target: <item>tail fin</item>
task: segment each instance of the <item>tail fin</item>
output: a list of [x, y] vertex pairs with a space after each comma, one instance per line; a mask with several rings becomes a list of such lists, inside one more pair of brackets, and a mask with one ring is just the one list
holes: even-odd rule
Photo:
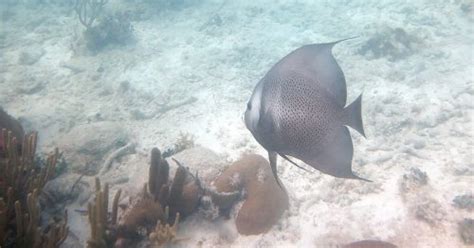
[[362, 93], [356, 100], [344, 109], [345, 120], [345, 124], [349, 126], [359, 132], [362, 136], [366, 137], [365, 134], [363, 127], [363, 124], [361, 112], [361, 109]]

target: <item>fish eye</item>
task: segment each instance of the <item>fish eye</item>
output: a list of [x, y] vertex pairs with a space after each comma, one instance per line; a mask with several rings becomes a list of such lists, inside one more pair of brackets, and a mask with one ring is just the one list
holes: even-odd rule
[[251, 110], [252, 106], [251, 107], [251, 102], [248, 102], [247, 105], [247, 109], [250, 110]]

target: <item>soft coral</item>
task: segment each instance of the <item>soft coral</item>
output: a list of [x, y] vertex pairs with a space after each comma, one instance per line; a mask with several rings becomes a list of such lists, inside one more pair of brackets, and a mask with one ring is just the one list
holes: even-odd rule
[[[24, 135], [24, 131], [19, 121], [14, 118], [7, 113], [0, 107], [0, 132], [4, 129], [11, 131], [13, 136], [17, 139], [19, 145], [20, 143], [21, 145]], [[2, 156], [4, 149], [5, 144], [4, 140], [3, 135], [0, 135], [0, 156]]]

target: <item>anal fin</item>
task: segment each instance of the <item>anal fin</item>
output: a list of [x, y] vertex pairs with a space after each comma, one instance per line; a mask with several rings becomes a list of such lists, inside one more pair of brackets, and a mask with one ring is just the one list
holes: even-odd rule
[[360, 179], [358, 180], [370, 181], [354, 174], [351, 167], [353, 152], [353, 146], [350, 134], [348, 128], [344, 126], [335, 131], [334, 139], [325, 146], [323, 150], [316, 154], [312, 154], [306, 155], [303, 161], [322, 172], [339, 178]]

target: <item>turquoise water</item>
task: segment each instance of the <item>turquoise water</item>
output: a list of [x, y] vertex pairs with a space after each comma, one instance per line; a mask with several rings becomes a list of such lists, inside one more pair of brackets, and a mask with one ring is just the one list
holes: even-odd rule
[[[181, 235], [187, 239], [173, 245], [177, 247], [332, 247], [366, 239], [384, 240], [400, 247], [461, 247], [472, 245], [473, 227], [464, 219], [473, 219], [472, 187], [474, 179], [473, 144], [473, 20], [474, 3], [468, 0], [437, 1], [168, 1], [111, 0], [107, 1], [4, 1], [0, 3], [0, 107], [19, 120], [26, 132], [34, 130], [39, 132], [38, 153], [50, 152], [55, 146], [61, 150], [67, 167], [50, 187], [57, 193], [58, 188], [70, 188], [79, 176], [83, 175], [77, 195], [57, 204], [69, 210], [70, 233], [63, 247], [82, 247], [91, 235], [86, 216], [79, 214], [93, 198], [94, 176], [109, 183], [113, 193], [122, 188], [124, 202], [137, 194], [147, 180], [149, 155], [152, 146], [172, 152], [184, 137], [191, 139], [194, 147], [201, 147], [213, 155], [198, 151], [184, 156], [190, 171], [199, 173], [207, 183], [244, 153], [255, 153], [267, 158], [266, 152], [247, 129], [242, 116], [256, 84], [275, 63], [290, 52], [306, 44], [323, 43], [354, 37], [335, 46], [332, 53], [346, 76], [348, 104], [363, 93], [362, 110], [366, 139], [351, 130], [354, 152], [352, 167], [357, 174], [374, 182], [370, 183], [334, 178], [296, 161], [310, 172], [301, 170], [280, 158], [278, 162], [278, 174], [289, 195], [289, 208], [265, 234], [246, 236], [234, 229], [239, 205], [232, 209], [229, 219], [220, 217], [209, 220], [199, 210], [180, 224]], [[108, 159], [121, 148], [125, 148], [118, 158]]]

